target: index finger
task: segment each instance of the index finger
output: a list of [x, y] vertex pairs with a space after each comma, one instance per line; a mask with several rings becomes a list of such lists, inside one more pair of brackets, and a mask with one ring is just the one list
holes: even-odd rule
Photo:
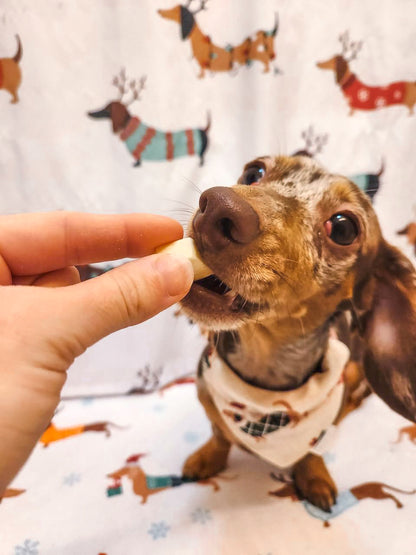
[[0, 256], [3, 260], [0, 269], [0, 277], [4, 272], [6, 263], [12, 275], [28, 275], [42, 273], [73, 265], [86, 264], [129, 257], [133, 258], [140, 257], [153, 253], [156, 247], [181, 238], [183, 234], [182, 226], [174, 220], [163, 216], [146, 214], [102, 215], [61, 211], [57, 212], [13, 215], [0, 217]]

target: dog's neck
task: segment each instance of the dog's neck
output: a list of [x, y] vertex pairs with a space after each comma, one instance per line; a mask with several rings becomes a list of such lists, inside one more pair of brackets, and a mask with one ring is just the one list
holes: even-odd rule
[[279, 328], [254, 324], [245, 326], [237, 332], [220, 332], [213, 337], [213, 342], [219, 355], [239, 377], [248, 383], [264, 389], [277, 390], [288, 390], [297, 388], [302, 384], [320, 367], [320, 363], [325, 353], [329, 336], [329, 323], [326, 322], [312, 331], [283, 340]]

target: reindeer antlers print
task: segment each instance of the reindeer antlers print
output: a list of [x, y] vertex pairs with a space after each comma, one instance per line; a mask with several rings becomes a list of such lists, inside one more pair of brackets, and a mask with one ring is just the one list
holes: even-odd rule
[[[206, 5], [208, 1], [209, 0], [200, 0], [200, 6], [197, 10], [190, 12], [194, 15], [202, 11], [207, 9]], [[190, 8], [191, 5], [193, 0], [188, 0], [185, 6], [189, 11], [191, 11]]]
[[[347, 29], [344, 33], [339, 36], [339, 40], [342, 46], [342, 55], [347, 62], [351, 61], [356, 59], [358, 53], [361, 49], [364, 41], [353, 42], [355, 41], [350, 41], [349, 35], [349, 31]], [[347, 56], [349, 52], [349, 57]]]
[[328, 134], [315, 135], [314, 127], [311, 124], [307, 129], [303, 131], [301, 135], [305, 142], [305, 149], [313, 158], [317, 154], [321, 152], [324, 146], [328, 140]]
[[131, 91], [132, 97], [129, 102], [124, 102], [125, 106], [129, 106], [131, 104], [136, 100], [140, 100], [140, 94], [145, 87], [146, 80], [147, 76], [142, 76], [136, 82], [136, 79], [131, 79], [127, 86], [127, 77], [125, 68], [122, 68], [119, 73], [119, 75], [113, 78], [112, 83], [117, 88], [119, 92], [119, 96], [118, 100], [121, 101], [124, 95]]

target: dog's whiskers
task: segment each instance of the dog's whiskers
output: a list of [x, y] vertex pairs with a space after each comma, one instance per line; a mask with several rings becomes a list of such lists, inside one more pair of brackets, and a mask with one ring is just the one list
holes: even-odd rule
[[190, 179], [185, 177], [184, 180], [184, 182], [192, 187], [198, 194], [199, 195], [201, 195], [203, 191], [197, 186], [195, 182], [194, 182]]

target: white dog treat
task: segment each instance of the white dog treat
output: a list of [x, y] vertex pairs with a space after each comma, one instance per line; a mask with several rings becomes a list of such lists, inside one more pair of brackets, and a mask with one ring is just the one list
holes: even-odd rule
[[192, 264], [194, 272], [194, 280], [196, 281], [205, 277], [213, 273], [211, 269], [201, 260], [200, 255], [192, 238], [188, 237], [162, 246], [156, 249], [156, 253], [162, 253], [182, 255], [189, 259]]

